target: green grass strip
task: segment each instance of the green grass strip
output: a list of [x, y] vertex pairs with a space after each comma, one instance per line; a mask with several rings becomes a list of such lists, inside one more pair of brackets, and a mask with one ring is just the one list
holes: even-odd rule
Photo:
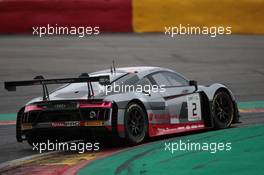
[[260, 109], [262, 108], [263, 110], [264, 106], [264, 101], [251, 101], [249, 102], [238, 102], [238, 108], [241, 109]]
[[15, 121], [16, 119], [16, 114], [12, 113], [8, 113], [10, 114], [0, 114], [0, 121]]
[[[234, 174], [245, 175], [258, 174], [264, 171], [263, 161], [264, 153], [264, 125], [258, 125], [249, 127], [229, 129], [215, 131], [192, 135], [172, 138], [172, 139], [155, 142], [132, 148], [131, 149], [100, 160], [95, 161], [83, 168], [78, 173], [78, 175], [97, 174], [95, 175], [114, 174], [133, 174], [156, 175], [160, 174], [173, 175], [213, 175]], [[203, 143], [205, 142], [210, 143], [217, 143], [221, 142], [225, 143], [230, 142], [232, 149], [229, 151], [219, 151], [213, 154], [208, 151], [176, 151], [172, 154], [171, 152], [165, 150], [165, 143], [179, 143], [180, 139], [184, 142]]]

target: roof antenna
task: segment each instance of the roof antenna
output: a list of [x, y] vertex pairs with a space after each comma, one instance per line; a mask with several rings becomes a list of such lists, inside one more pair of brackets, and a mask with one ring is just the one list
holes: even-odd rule
[[111, 65], [110, 70], [111, 74], [113, 74], [113, 70]]
[[113, 68], [114, 72], [116, 72], [115, 63], [113, 59], [112, 65], [113, 63]]

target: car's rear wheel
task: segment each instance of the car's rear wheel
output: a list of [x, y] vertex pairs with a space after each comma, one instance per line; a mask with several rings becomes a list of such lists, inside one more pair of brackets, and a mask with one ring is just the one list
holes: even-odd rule
[[215, 128], [220, 129], [226, 128], [230, 127], [231, 124], [234, 116], [234, 108], [232, 100], [229, 94], [224, 91], [218, 91], [215, 95], [213, 99], [212, 107], [213, 119]]
[[126, 138], [130, 144], [136, 144], [140, 143], [147, 137], [148, 129], [148, 120], [147, 115], [145, 111], [141, 106], [136, 103], [132, 103], [128, 105], [125, 115], [124, 123], [125, 129]]

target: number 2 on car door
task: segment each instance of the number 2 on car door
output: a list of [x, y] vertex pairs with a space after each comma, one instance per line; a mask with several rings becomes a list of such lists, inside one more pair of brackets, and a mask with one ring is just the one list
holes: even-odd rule
[[201, 109], [200, 98], [199, 94], [195, 93], [197, 94], [188, 95], [187, 97], [187, 101], [188, 115], [188, 120], [190, 121], [194, 121], [201, 120]]
[[192, 103], [193, 107], [193, 116], [197, 116], [197, 107], [196, 103]]

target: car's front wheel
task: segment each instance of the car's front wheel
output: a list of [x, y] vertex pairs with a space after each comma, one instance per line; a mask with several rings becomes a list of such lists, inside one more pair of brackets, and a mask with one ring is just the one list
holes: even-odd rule
[[213, 119], [215, 128], [220, 129], [227, 128], [231, 125], [234, 115], [234, 108], [232, 100], [229, 94], [224, 91], [218, 91], [215, 95], [213, 99], [212, 107]]
[[147, 137], [148, 129], [148, 121], [147, 114], [145, 111], [139, 104], [135, 103], [132, 103], [128, 105], [125, 115], [124, 122], [126, 138], [130, 144], [136, 144], [140, 143]]

